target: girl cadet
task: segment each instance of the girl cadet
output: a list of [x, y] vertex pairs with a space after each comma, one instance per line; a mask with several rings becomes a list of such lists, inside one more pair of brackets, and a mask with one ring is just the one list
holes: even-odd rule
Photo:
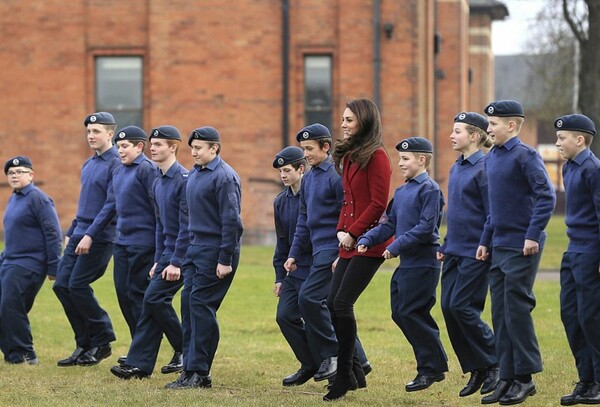
[[338, 342], [338, 368], [334, 383], [329, 392], [324, 396], [324, 400], [335, 400], [345, 395], [349, 389], [366, 386], [365, 373], [355, 354], [355, 343], [357, 336], [357, 329], [354, 311], [354, 304], [367, 286], [384, 260], [382, 254], [389, 241], [384, 242], [359, 255], [355, 249], [356, 239], [377, 224], [387, 205], [392, 170], [389, 157], [383, 146], [380, 115], [377, 107], [371, 100], [359, 99], [347, 103], [342, 118], [343, 138], [335, 145], [332, 155], [337, 169], [341, 169], [344, 197], [337, 227], [337, 234], [340, 248], [327, 301]]
[[485, 157], [480, 147], [490, 148], [492, 143], [487, 134], [488, 120], [483, 116], [473, 112], [461, 112], [454, 117], [453, 131], [450, 137], [453, 150], [463, 153], [450, 170], [448, 189], [447, 232], [444, 243], [437, 253], [437, 259], [443, 262], [441, 300], [441, 305], [449, 337], [464, 373], [471, 372], [470, 380], [458, 395], [462, 397], [470, 395], [481, 389], [481, 394], [486, 394], [494, 390], [498, 381], [498, 370], [493, 332], [481, 318], [489, 285], [488, 279], [489, 261], [481, 261], [474, 258], [488, 213], [488, 193], [484, 162]]

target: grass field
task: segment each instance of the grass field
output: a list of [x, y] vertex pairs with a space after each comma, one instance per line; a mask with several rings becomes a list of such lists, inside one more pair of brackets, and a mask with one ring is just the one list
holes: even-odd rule
[[[283, 377], [297, 369], [298, 365], [274, 320], [276, 301], [271, 291], [273, 278], [271, 263], [272, 247], [244, 247], [238, 273], [220, 311], [221, 341], [212, 372], [214, 388], [177, 391], [163, 390], [164, 384], [175, 379], [175, 375], [166, 376], [156, 372], [147, 380], [121, 381], [108, 372], [118, 356], [127, 353], [129, 342], [128, 331], [118, 308], [110, 272], [94, 285], [97, 296], [112, 318], [118, 338], [113, 344], [113, 356], [94, 367], [57, 368], [56, 361], [70, 354], [74, 348], [73, 335], [62, 309], [48, 282], [44, 286], [30, 315], [40, 365], [32, 366], [0, 364], [0, 406], [192, 406], [305, 406], [322, 405], [323, 386], [312, 381], [298, 388], [284, 389], [280, 384]], [[415, 363], [411, 348], [391, 319], [389, 305], [389, 281], [397, 260], [386, 262], [356, 305], [359, 333], [374, 370], [368, 377], [369, 389], [352, 392], [338, 404], [357, 406], [480, 406], [480, 397], [476, 395], [461, 399], [456, 395], [469, 378], [461, 372], [448, 340], [439, 305], [434, 308], [434, 316], [440, 326], [450, 365], [446, 380], [422, 392], [406, 393], [403, 386], [415, 376]], [[539, 392], [525, 403], [530, 406], [558, 406], [560, 396], [569, 392], [576, 377], [574, 365], [559, 317], [559, 282], [536, 281], [535, 290], [538, 302], [534, 315], [545, 371], [535, 376]], [[563, 248], [558, 240], [550, 239], [542, 268], [556, 269]], [[172, 352], [165, 340], [159, 358], [158, 367], [167, 362]], [[563, 219], [554, 219], [548, 231], [552, 238], [553, 228], [560, 230]], [[489, 306], [484, 318], [489, 321]]]

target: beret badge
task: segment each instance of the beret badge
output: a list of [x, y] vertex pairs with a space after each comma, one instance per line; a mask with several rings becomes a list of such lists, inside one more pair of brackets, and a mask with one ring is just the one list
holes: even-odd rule
[[158, 136], [159, 135], [159, 131], [156, 129], [153, 134], [154, 136]]
[[18, 166], [20, 162], [19, 161], [19, 160], [15, 158], [16, 159], [13, 159], [12, 163], [14, 164], [12, 165]]
[[125, 132], [120, 132], [118, 136], [118, 137], [122, 139], [126, 136]]
[[563, 126], [563, 122], [562, 120], [558, 120], [556, 123], [556, 127], [561, 128]]
[[309, 133], [305, 131], [306, 132], [303, 132], [302, 136], [304, 139], [308, 139], [309, 135]]
[[404, 141], [406, 142], [404, 142], [401, 144], [401, 148], [404, 150], [408, 149], [409, 145], [408, 142]]
[[494, 112], [494, 108], [493, 106], [489, 106], [487, 110], [488, 114], [493, 114]]
[[284, 163], [284, 159], [280, 157], [281, 158], [278, 158], [277, 162], [279, 165], [283, 165]]
[[92, 115], [89, 120], [93, 123], [96, 122], [97, 119], [96, 116]]
[[462, 113], [458, 116], [459, 120], [464, 120], [466, 118], [466, 114], [464, 113]]

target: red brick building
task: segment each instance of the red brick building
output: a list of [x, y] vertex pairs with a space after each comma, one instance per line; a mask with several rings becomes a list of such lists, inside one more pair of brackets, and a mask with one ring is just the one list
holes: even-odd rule
[[[272, 156], [287, 144], [295, 144], [295, 133], [308, 122], [319, 121], [329, 126], [336, 137], [339, 133], [339, 119], [346, 100], [363, 96], [375, 100], [382, 111], [385, 139], [393, 164], [397, 164], [394, 146], [401, 138], [419, 134], [433, 140], [437, 157], [430, 172], [445, 187], [448, 169], [456, 156], [448, 144], [453, 114], [465, 109], [480, 110], [493, 96], [493, 57], [490, 44], [491, 21], [507, 16], [506, 6], [494, 0], [229, 0], [158, 0], [136, 1], [96, 0], [49, 0], [42, 2], [0, 1], [0, 141], [3, 147], [2, 160], [21, 153], [33, 159], [37, 183], [54, 198], [62, 225], [65, 229], [75, 214], [79, 189], [79, 168], [91, 153], [86, 143], [83, 119], [90, 112], [104, 110], [114, 113], [120, 127], [135, 123], [149, 131], [154, 125], [171, 124], [177, 126], [186, 140], [191, 129], [208, 124], [218, 128], [223, 138], [222, 156], [240, 173], [243, 185], [243, 215], [246, 242], [268, 241], [272, 233], [272, 198], [281, 189], [276, 172], [271, 168]], [[180, 161], [189, 167], [192, 161], [186, 144], [179, 153]], [[4, 208], [10, 192], [5, 182], [0, 197], [0, 208]], [[395, 171], [392, 189], [403, 182]]]

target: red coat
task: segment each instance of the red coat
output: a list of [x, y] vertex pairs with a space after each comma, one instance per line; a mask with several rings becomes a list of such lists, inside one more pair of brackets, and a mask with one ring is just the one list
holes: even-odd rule
[[[356, 239], [370, 229], [376, 226], [380, 218], [386, 209], [388, 201], [392, 170], [388, 156], [383, 148], [379, 148], [370, 159], [366, 167], [361, 170], [357, 164], [351, 162], [348, 155], [344, 158], [342, 178], [344, 193], [344, 197], [338, 223], [337, 230], [350, 233]], [[392, 239], [371, 248], [360, 256], [375, 257], [380, 257], [392, 240]], [[358, 254], [356, 250], [350, 251], [340, 248], [339, 257], [348, 258]]]

